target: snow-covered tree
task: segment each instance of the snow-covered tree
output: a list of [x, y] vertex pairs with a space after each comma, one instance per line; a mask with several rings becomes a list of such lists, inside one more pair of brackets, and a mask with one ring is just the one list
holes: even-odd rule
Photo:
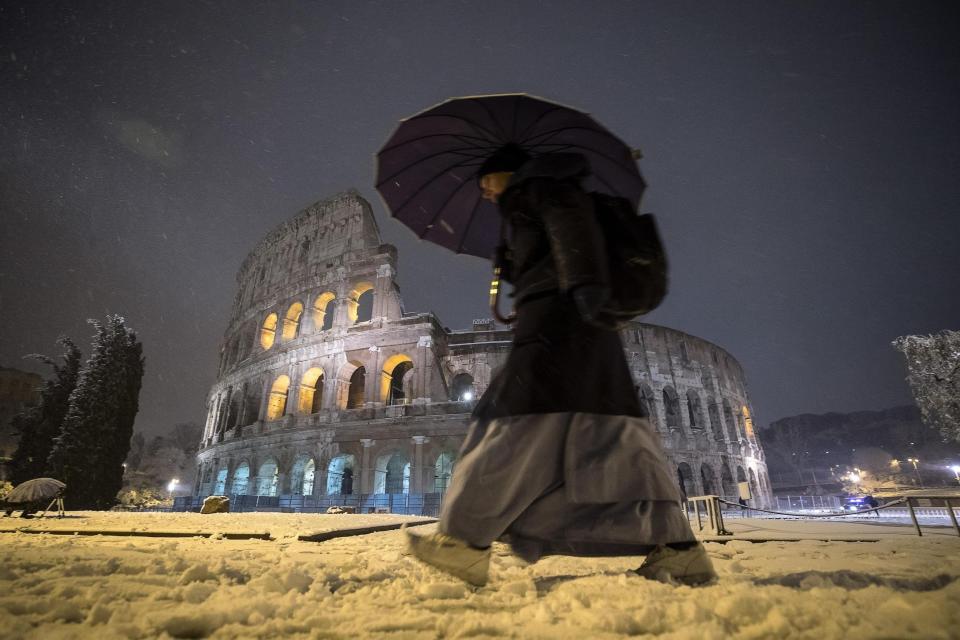
[[71, 509], [108, 509], [114, 505], [123, 481], [123, 464], [129, 450], [133, 424], [137, 411], [143, 372], [142, 346], [133, 331], [127, 329], [122, 316], [108, 316], [105, 324], [90, 320], [97, 330], [91, 355], [80, 375], [76, 387], [69, 400], [69, 408], [49, 459], [49, 466], [52, 472], [67, 484], [66, 500]]
[[939, 429], [943, 437], [960, 441], [960, 331], [947, 330], [935, 335], [925, 336], [910, 335], [898, 338], [892, 344], [905, 355], [908, 373], [907, 379], [925, 424]]
[[13, 418], [12, 424], [14, 431], [19, 433], [19, 443], [11, 462], [13, 483], [17, 484], [30, 479], [50, 475], [46, 464], [55, 440], [60, 434], [62, 425], [68, 409], [70, 395], [76, 386], [81, 363], [81, 352], [68, 337], [62, 336], [57, 341], [64, 349], [62, 356], [62, 365], [47, 356], [33, 354], [29, 357], [43, 361], [53, 368], [53, 376], [41, 386], [39, 403], [25, 410]]

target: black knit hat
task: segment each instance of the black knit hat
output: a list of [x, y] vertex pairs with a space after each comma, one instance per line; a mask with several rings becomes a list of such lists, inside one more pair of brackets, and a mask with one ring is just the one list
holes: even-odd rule
[[514, 172], [533, 157], [520, 146], [514, 143], [510, 143], [501, 147], [484, 161], [477, 173], [477, 179], [481, 178], [485, 175], [498, 172]]

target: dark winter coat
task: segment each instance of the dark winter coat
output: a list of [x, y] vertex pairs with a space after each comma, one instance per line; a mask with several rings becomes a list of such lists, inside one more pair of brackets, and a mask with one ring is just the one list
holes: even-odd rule
[[537, 296], [554, 293], [565, 294], [578, 286], [587, 284], [607, 286], [609, 278], [602, 231], [596, 221], [592, 198], [580, 187], [579, 180], [589, 174], [589, 163], [580, 154], [556, 154], [538, 157], [528, 162], [515, 173], [499, 201], [501, 214], [506, 217], [509, 225], [508, 249], [502, 279], [514, 285], [515, 306], [519, 307], [526, 301]]

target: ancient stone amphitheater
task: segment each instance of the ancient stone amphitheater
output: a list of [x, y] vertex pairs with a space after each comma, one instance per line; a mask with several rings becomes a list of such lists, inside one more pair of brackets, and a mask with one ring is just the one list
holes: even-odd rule
[[[312, 205], [270, 232], [245, 260], [238, 274], [239, 287], [222, 347], [218, 379], [209, 394], [206, 425], [199, 453], [194, 495], [229, 494], [241, 503], [265, 508], [322, 509], [339, 504], [367, 510], [434, 512], [449, 482], [473, 403], [506, 359], [512, 333], [488, 320], [475, 320], [469, 329], [449, 331], [434, 314], [404, 311], [396, 281], [397, 251], [382, 242], [370, 205], [354, 191]], [[717, 494], [736, 500], [738, 482], [749, 482], [755, 506], [766, 504], [770, 492], [765, 462], [754, 432], [743, 371], [732, 355], [705, 340], [661, 326], [635, 322], [621, 333], [639, 395], [662, 439], [681, 486], [688, 495]]]

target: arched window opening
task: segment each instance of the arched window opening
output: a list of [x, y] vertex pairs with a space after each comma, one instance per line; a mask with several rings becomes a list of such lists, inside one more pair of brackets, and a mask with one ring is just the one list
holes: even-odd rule
[[349, 391], [346, 408], [348, 409], [363, 408], [365, 401], [365, 381], [366, 371], [364, 366], [359, 366], [353, 373], [350, 378]]
[[369, 321], [372, 317], [372, 297], [373, 285], [366, 282], [358, 284], [349, 292], [347, 302], [347, 315], [351, 323], [355, 323]]
[[691, 428], [699, 429], [703, 429], [703, 420], [701, 414], [701, 400], [694, 390], [689, 390], [687, 393], [687, 403], [688, 415]]
[[244, 405], [243, 420], [244, 426], [252, 424], [260, 419], [260, 412], [262, 397], [263, 386], [261, 381], [255, 380], [246, 385], [244, 393]]
[[277, 494], [279, 479], [279, 470], [276, 461], [272, 459], [269, 459], [260, 465], [256, 480], [256, 488], [255, 495], [262, 496], [276, 496]]
[[751, 467], [748, 472], [749, 472], [749, 483], [751, 495], [755, 500], [759, 500], [763, 493], [760, 490], [755, 472]]
[[714, 399], [710, 398], [708, 401], [708, 411], [711, 430], [713, 432], [714, 438], [718, 441], [723, 441], [724, 438], [723, 433], [722, 423], [720, 418], [718, 406]]
[[754, 441], [755, 437], [752, 417], [750, 411], [746, 405], [743, 405], [741, 409], [743, 422], [742, 422], [745, 435], [750, 441]]
[[734, 422], [734, 417], [730, 406], [728, 402], [724, 399], [723, 404], [724, 421], [726, 428], [729, 441], [735, 443], [739, 440]]
[[691, 467], [686, 463], [679, 463], [677, 470], [679, 486], [684, 500], [695, 491], [696, 487], [695, 488], [693, 473]]
[[231, 429], [239, 425], [240, 415], [243, 404], [242, 390], [236, 389], [238, 390], [231, 389], [230, 396], [226, 429]]
[[398, 452], [378, 457], [375, 473], [374, 493], [400, 494], [409, 493], [410, 471], [410, 465], [405, 456]]
[[212, 489], [211, 485], [213, 478], [213, 467], [208, 467], [203, 471], [201, 485], [198, 492], [200, 496], [210, 495], [211, 489]]
[[272, 313], [267, 316], [262, 325], [260, 335], [260, 343], [263, 349], [266, 350], [270, 349], [273, 345], [276, 337], [276, 332], [278, 321], [278, 317], [276, 313]]
[[723, 496], [726, 500], [736, 502], [738, 498], [737, 488], [728, 464], [725, 461], [722, 465], [721, 482], [722, 484]]
[[656, 429], [657, 426], [657, 414], [655, 402], [655, 397], [651, 388], [646, 384], [641, 384], [638, 389], [639, 391], [639, 399], [642, 410]]
[[380, 401], [388, 405], [403, 404], [408, 400], [407, 394], [410, 381], [408, 373], [413, 369], [413, 363], [411, 358], [404, 354], [397, 354], [389, 357], [385, 362], [380, 377]]
[[681, 429], [680, 420], [680, 414], [679, 399], [674, 390], [670, 387], [666, 387], [663, 391], [662, 395], [665, 408], [667, 427], [672, 430], [677, 430]]
[[221, 468], [217, 473], [215, 483], [213, 489], [213, 493], [216, 495], [223, 495], [226, 490], [226, 484], [228, 476], [228, 468]]
[[248, 463], [243, 462], [235, 469], [231, 485], [231, 492], [235, 495], [244, 495], [247, 493], [249, 480], [250, 469]]
[[474, 400], [476, 396], [473, 377], [467, 373], [458, 373], [452, 380], [450, 387], [451, 400], [458, 402], [468, 402]]
[[292, 468], [290, 490], [293, 495], [313, 495], [315, 475], [315, 464], [312, 458], [306, 456], [302, 456], [297, 459]]
[[322, 406], [323, 393], [324, 373], [322, 369], [318, 367], [312, 367], [302, 377], [299, 390], [298, 411], [301, 414], [311, 414], [319, 412]]
[[701, 475], [701, 482], [703, 490], [703, 495], [716, 495], [717, 490], [714, 471], [707, 463], [702, 464], [700, 469]]
[[317, 330], [327, 330], [332, 328], [334, 318], [335, 300], [335, 294], [331, 292], [324, 292], [315, 299], [313, 307], [313, 315], [314, 325]]
[[452, 474], [455, 461], [455, 454], [448, 452], [442, 452], [438, 457], [435, 464], [434, 485], [434, 492], [443, 493], [447, 491]]
[[282, 374], [274, 382], [271, 388], [267, 412], [266, 420], [276, 420], [282, 418], [285, 413], [287, 401], [289, 385], [290, 381], [288, 376]]
[[282, 340], [287, 341], [292, 340], [298, 336], [303, 309], [303, 304], [299, 302], [294, 302], [288, 309], [285, 315], [283, 323]]
[[334, 495], [338, 494], [349, 495], [353, 493], [353, 482], [355, 459], [353, 455], [338, 455], [331, 460], [328, 466], [326, 489], [327, 495]]

